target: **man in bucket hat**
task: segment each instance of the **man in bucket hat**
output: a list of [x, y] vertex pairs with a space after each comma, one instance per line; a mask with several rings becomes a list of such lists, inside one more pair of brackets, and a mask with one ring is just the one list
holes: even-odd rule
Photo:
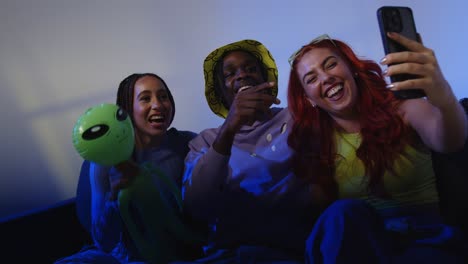
[[220, 47], [209, 54], [204, 61], [205, 93], [207, 101], [212, 111], [226, 120], [220, 127], [204, 130], [189, 145], [190, 151], [186, 159], [186, 169], [184, 177], [184, 201], [187, 212], [196, 220], [206, 222], [210, 225], [209, 243], [205, 248], [206, 257], [196, 263], [226, 263], [232, 261], [239, 263], [253, 263], [260, 260], [266, 263], [297, 263], [303, 256], [304, 244], [313, 224], [313, 206], [310, 188], [298, 180], [293, 173], [290, 159], [292, 154], [287, 142], [291, 117], [287, 108], [270, 107], [280, 102], [276, 97], [278, 90], [277, 86], [278, 74], [274, 59], [264, 45], [254, 40], [243, 40]]

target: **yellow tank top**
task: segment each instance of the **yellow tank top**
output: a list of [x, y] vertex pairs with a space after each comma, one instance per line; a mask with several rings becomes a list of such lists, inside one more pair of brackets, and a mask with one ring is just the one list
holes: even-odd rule
[[432, 161], [430, 151], [418, 150], [410, 146], [405, 147], [406, 155], [400, 155], [399, 159], [395, 162], [395, 169], [396, 175], [386, 172], [383, 179], [386, 191], [391, 195], [391, 199], [383, 199], [371, 195], [367, 193], [368, 178], [364, 176], [365, 171], [363, 163], [356, 155], [356, 150], [361, 143], [361, 137], [359, 133], [336, 133], [337, 151], [336, 170], [336, 174], [335, 178], [338, 184], [340, 198], [356, 198], [365, 200], [378, 210], [400, 207], [438, 203], [438, 193], [436, 188], [435, 175], [432, 166]]

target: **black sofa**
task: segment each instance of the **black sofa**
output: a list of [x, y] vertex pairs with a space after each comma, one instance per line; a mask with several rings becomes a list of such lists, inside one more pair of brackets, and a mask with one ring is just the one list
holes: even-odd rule
[[[76, 197], [36, 211], [0, 221], [0, 232], [2, 239], [2, 258], [8, 260], [14, 260], [14, 263], [51, 263], [60, 258], [77, 252], [84, 246], [91, 244], [92, 240], [89, 233], [90, 225], [90, 219], [89, 210], [91, 201], [90, 196], [89, 180], [86, 173], [81, 173], [78, 184]], [[446, 222], [452, 225], [458, 226], [463, 229], [467, 238], [468, 235], [468, 141], [460, 152], [448, 154], [433, 153], [433, 164], [437, 179], [437, 186], [439, 191], [441, 210]], [[468, 97], [460, 101], [468, 114]], [[81, 172], [87, 172], [88, 163], [84, 161]]]
[[0, 225], [0, 232], [2, 241], [2, 255], [3, 259], [13, 261], [10, 263], [52, 263], [56, 260], [64, 256], [72, 254], [79, 251], [84, 245], [91, 244], [91, 238], [88, 232], [80, 222], [77, 216], [76, 205], [76, 198], [72, 198], [45, 208], [39, 209], [33, 212], [11, 218], [3, 219]]

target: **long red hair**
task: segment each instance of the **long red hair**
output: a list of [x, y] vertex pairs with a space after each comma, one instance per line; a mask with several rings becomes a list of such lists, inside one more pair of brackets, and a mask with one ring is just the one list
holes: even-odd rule
[[295, 69], [297, 63], [303, 55], [312, 49], [321, 47], [330, 49], [341, 57], [347, 64], [352, 72], [357, 74], [355, 78], [359, 93], [356, 109], [360, 118], [362, 142], [357, 151], [356, 155], [364, 163], [366, 175], [369, 179], [368, 191], [379, 196], [387, 196], [382, 181], [385, 171], [394, 172], [393, 167], [394, 162], [403, 151], [405, 145], [410, 142], [409, 129], [397, 112], [398, 102], [386, 87], [386, 83], [380, 66], [373, 61], [358, 58], [348, 45], [338, 40], [323, 40], [319, 42], [303, 46], [292, 64], [291, 69], [288, 88], [288, 105], [293, 117], [293, 126], [287, 142], [294, 151], [293, 164], [296, 175], [310, 183], [321, 186], [326, 195], [328, 200], [332, 201], [338, 197], [338, 188], [334, 179], [335, 175], [336, 143], [334, 139], [335, 131], [339, 128], [329, 114], [318, 107], [311, 107]]

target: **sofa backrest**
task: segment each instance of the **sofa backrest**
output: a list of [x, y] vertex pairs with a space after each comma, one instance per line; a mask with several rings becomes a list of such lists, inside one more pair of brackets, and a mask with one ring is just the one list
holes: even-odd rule
[[78, 216], [79, 221], [88, 232], [91, 235], [91, 189], [89, 173], [89, 168], [90, 162], [84, 159], [80, 170], [80, 174], [77, 187], [76, 196], [76, 212]]
[[[445, 154], [433, 152], [432, 155], [434, 169], [436, 176], [437, 186], [439, 193], [441, 212], [446, 222], [449, 224], [461, 227], [468, 235], [468, 139], [463, 148], [459, 151], [455, 153]], [[460, 101], [468, 115], [468, 98], [465, 98]]]

